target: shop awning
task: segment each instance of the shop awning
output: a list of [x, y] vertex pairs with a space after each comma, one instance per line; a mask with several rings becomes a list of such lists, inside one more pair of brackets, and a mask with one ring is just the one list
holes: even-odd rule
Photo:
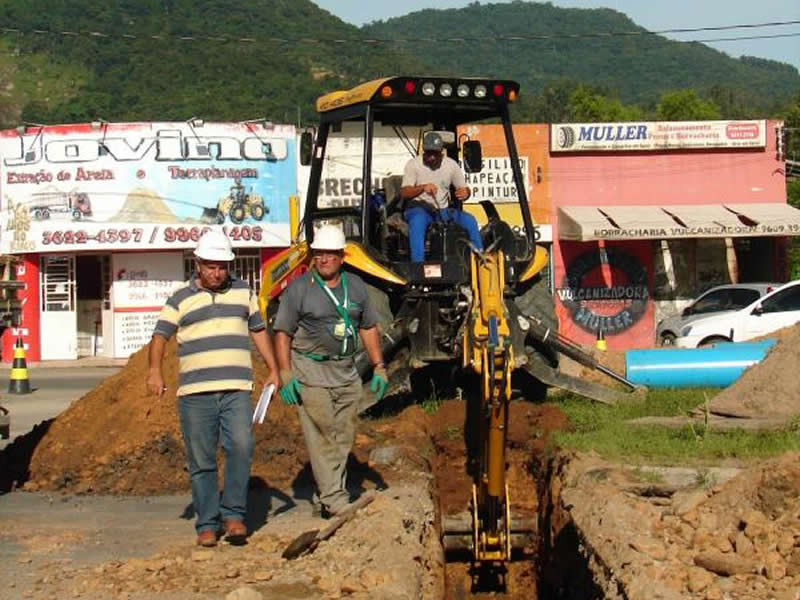
[[784, 203], [761, 203], [757, 204], [722, 204], [647, 206], [580, 206], [560, 207], [558, 217], [558, 235], [561, 240], [585, 241], [627, 239], [721, 238], [731, 237], [786, 236], [800, 235], [800, 211]]

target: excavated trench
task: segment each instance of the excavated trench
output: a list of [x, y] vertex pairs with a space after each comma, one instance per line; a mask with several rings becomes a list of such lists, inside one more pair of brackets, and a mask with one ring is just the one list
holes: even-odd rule
[[[551, 455], [542, 451], [534, 451], [524, 465], [526, 482], [533, 480], [532, 494], [536, 499], [536, 512], [533, 516], [536, 527], [533, 543], [525, 548], [514, 550], [512, 562], [502, 571], [490, 568], [475, 568], [471, 562], [469, 552], [447, 552], [444, 567], [444, 600], [457, 600], [484, 595], [512, 600], [597, 600], [621, 597], [611, 576], [595, 557], [583, 536], [560, 500], [562, 469], [568, 458], [559, 454]], [[447, 461], [438, 461], [434, 471], [440, 509], [445, 515], [448, 510], [447, 488], [453, 483], [453, 471], [447, 468]], [[512, 499], [512, 513], [517, 517], [531, 515], [525, 510], [521, 511]], [[522, 505], [529, 506], [531, 498], [526, 496]], [[514, 487], [523, 488], [519, 481]]]
[[[507, 446], [507, 478], [512, 507], [512, 519], [523, 519], [536, 524], [532, 544], [514, 551], [513, 559], [504, 572], [487, 568], [474, 568], [469, 551], [452, 551], [447, 553], [444, 565], [444, 599], [458, 600], [484, 594], [511, 599], [599, 599], [608, 597], [605, 590], [615, 587], [606, 581], [606, 575], [587, 549], [592, 545], [586, 544], [561, 501], [562, 477], [569, 458], [553, 448], [549, 440], [552, 432], [568, 428], [567, 416], [556, 407], [519, 398], [510, 404]], [[445, 518], [460, 515], [463, 521], [467, 515], [472, 483], [470, 472], [471, 423], [466, 408], [468, 401], [450, 400], [429, 408], [425, 420], [425, 429], [430, 444], [429, 461], [433, 477], [432, 494], [439, 513], [437, 520], [440, 536]]]

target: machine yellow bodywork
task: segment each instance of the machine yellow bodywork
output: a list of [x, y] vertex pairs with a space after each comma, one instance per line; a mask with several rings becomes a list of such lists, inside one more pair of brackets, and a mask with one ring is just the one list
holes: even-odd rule
[[464, 328], [463, 353], [463, 367], [470, 367], [482, 377], [481, 412], [486, 418], [481, 419], [480, 445], [480, 473], [477, 482], [473, 484], [473, 553], [476, 561], [508, 561], [511, 557], [510, 503], [505, 477], [505, 454], [508, 407], [511, 390], [511, 373], [514, 362], [508, 313], [503, 296], [505, 285], [503, 252], [496, 250], [481, 256], [471, 254], [471, 281], [473, 302], [469, 326]]

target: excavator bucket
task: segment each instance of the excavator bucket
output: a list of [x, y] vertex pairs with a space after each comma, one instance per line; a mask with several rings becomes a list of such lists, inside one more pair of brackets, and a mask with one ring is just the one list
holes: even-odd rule
[[530, 358], [521, 368], [546, 385], [562, 389], [604, 404], [613, 405], [625, 397], [625, 393], [602, 385], [590, 382], [584, 379], [566, 374], [534, 358]]

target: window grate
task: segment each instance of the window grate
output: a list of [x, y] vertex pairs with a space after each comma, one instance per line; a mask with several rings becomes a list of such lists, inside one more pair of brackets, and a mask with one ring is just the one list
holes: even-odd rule
[[47, 256], [40, 258], [40, 286], [42, 291], [41, 298], [41, 311], [75, 311], [75, 258], [71, 256]]

